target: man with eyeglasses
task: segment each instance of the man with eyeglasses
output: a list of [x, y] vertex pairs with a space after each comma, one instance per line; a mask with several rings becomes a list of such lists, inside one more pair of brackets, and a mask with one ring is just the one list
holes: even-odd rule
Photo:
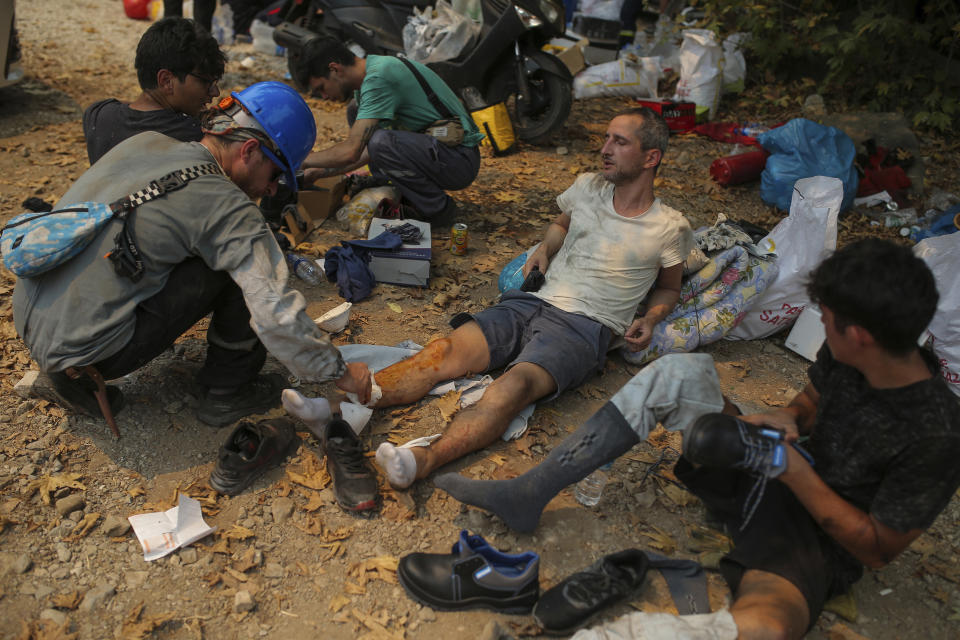
[[86, 109], [82, 120], [90, 165], [120, 142], [143, 131], [156, 131], [185, 142], [199, 141], [203, 136], [199, 118], [202, 110], [219, 95], [218, 83], [223, 74], [226, 59], [216, 40], [195, 21], [178, 17], [169, 17], [156, 22], [144, 33], [137, 47], [135, 65], [142, 92], [133, 102], [124, 103], [112, 98], [96, 102]]
[[[52, 386], [55, 401], [75, 412], [111, 420], [122, 407], [121, 389], [102, 384], [135, 371], [168, 349], [177, 338], [210, 313], [205, 362], [196, 375], [194, 414], [202, 423], [222, 427], [250, 414], [263, 413], [278, 405], [285, 379], [275, 374], [260, 375], [268, 350], [291, 372], [305, 380], [332, 380], [342, 389], [363, 394], [370, 384], [366, 365], [346, 364], [328, 338], [307, 315], [305, 298], [290, 286], [284, 256], [254, 201], [275, 192], [281, 175], [289, 184], [316, 140], [316, 126], [312, 112], [294, 88], [275, 82], [262, 82], [227, 97], [204, 116], [200, 142], [181, 142], [157, 132], [143, 132], [118, 144], [82, 175], [63, 197], [60, 206], [78, 202], [113, 202], [142, 190], [172, 173], [195, 175], [182, 186], [136, 205], [125, 224], [115, 219], [77, 256], [40, 276], [19, 278], [14, 294], [14, 324]], [[136, 270], [123, 269], [132, 262], [105, 258], [132, 245]], [[114, 238], [126, 233], [129, 240], [118, 247]]]

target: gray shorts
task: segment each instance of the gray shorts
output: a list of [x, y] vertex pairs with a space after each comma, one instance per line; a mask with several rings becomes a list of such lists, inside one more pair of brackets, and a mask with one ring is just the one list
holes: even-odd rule
[[612, 334], [611, 330], [602, 324], [584, 316], [563, 311], [533, 295], [514, 289], [503, 294], [501, 302], [476, 314], [458, 314], [449, 323], [455, 328], [471, 320], [477, 322], [486, 339], [490, 354], [489, 370], [524, 362], [536, 364], [546, 370], [555, 379], [557, 390], [550, 399], [564, 391], [582, 384], [588, 377], [602, 369]]

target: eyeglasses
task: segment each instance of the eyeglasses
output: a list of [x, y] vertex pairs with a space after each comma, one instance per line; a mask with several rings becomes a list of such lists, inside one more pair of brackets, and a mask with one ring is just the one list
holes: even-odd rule
[[260, 146], [261, 151], [267, 160], [271, 162], [274, 166], [273, 172], [271, 173], [270, 182], [277, 182], [285, 173], [284, 169], [276, 165], [272, 157], [273, 153], [268, 153], [269, 149], [265, 145], [261, 143]]
[[208, 91], [215, 87], [219, 84], [220, 79], [202, 75], [193, 72], [189, 72], [186, 74], [196, 78], [206, 85]]

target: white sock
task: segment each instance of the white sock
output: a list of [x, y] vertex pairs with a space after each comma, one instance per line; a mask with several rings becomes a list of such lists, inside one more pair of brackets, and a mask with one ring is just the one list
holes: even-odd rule
[[410, 486], [415, 479], [417, 468], [416, 460], [411, 449], [407, 448], [399, 448], [388, 442], [384, 442], [378, 447], [375, 458], [378, 465], [385, 473], [391, 485], [398, 489], [404, 489]]
[[730, 612], [726, 608], [712, 613], [678, 616], [673, 614], [638, 612], [625, 615], [611, 622], [577, 632], [570, 640], [736, 640], [739, 631]]
[[307, 398], [294, 389], [284, 389], [281, 395], [282, 403], [285, 410], [290, 414], [306, 423], [316, 433], [321, 433], [323, 428], [332, 420], [332, 412], [328, 400], [324, 398]]

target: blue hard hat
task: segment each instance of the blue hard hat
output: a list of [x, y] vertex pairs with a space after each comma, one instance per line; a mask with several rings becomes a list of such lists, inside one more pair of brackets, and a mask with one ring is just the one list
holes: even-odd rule
[[314, 116], [303, 98], [291, 87], [280, 82], [270, 81], [254, 84], [243, 90], [231, 94], [256, 121], [277, 147], [272, 149], [262, 146], [265, 155], [285, 170], [287, 184], [293, 191], [297, 189], [295, 173], [312, 149], [315, 142], [317, 130]]

